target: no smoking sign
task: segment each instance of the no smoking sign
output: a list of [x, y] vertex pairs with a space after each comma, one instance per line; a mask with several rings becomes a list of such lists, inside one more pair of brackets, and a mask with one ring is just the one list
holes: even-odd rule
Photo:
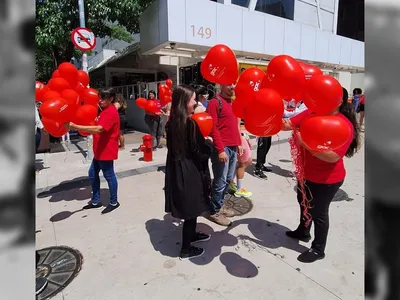
[[71, 39], [73, 43], [79, 50], [84, 51], [89, 51], [95, 48], [96, 44], [96, 39], [93, 32], [87, 28], [80, 27], [73, 30], [71, 35]]

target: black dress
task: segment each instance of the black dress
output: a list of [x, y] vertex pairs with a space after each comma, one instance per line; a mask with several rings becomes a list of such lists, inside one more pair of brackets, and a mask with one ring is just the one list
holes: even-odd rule
[[211, 179], [208, 162], [213, 147], [211, 142], [204, 139], [197, 124], [192, 120], [188, 118], [187, 125], [187, 141], [185, 147], [185, 155], [179, 156], [175, 155], [171, 150], [170, 145], [175, 136], [168, 127], [168, 122], [166, 127], [167, 137], [167, 145], [168, 151], [166, 164], [165, 187], [165, 211], [176, 218], [188, 220], [199, 216], [204, 212], [210, 210], [211, 192]]

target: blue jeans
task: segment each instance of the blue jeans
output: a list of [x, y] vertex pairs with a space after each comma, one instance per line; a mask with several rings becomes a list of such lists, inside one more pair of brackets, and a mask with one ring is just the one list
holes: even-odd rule
[[228, 161], [224, 163], [219, 161], [218, 156], [218, 152], [214, 151], [211, 157], [213, 173], [214, 177], [212, 187], [212, 198], [211, 202], [212, 206], [212, 213], [216, 213], [220, 210], [224, 203], [224, 198], [227, 188], [234, 177], [237, 163], [237, 156], [236, 147], [225, 147], [225, 152], [228, 157]]
[[110, 200], [109, 204], [114, 206], [117, 205], [117, 196], [118, 184], [116, 176], [114, 170], [114, 160], [109, 160], [105, 161], [93, 159], [93, 160], [88, 173], [91, 184], [93, 194], [92, 197], [91, 203], [95, 205], [100, 203], [100, 180], [99, 173], [101, 169], [104, 176], [108, 183], [110, 195]]

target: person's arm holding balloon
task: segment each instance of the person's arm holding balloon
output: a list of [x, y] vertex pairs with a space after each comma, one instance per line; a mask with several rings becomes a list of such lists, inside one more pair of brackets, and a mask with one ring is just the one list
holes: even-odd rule
[[111, 118], [107, 115], [103, 115], [99, 120], [97, 125], [81, 125], [75, 124], [72, 122], [65, 124], [65, 127], [69, 130], [74, 130], [83, 131], [92, 134], [98, 134], [103, 132], [104, 131], [109, 131], [112, 127], [114, 123], [112, 118]]
[[[335, 163], [340, 160], [341, 157], [343, 157], [346, 152], [348, 148], [349, 144], [348, 143], [345, 151], [340, 157], [341, 152], [343, 152], [343, 147], [342, 147], [337, 150], [333, 151], [331, 150], [323, 151], [319, 151], [321, 152], [311, 150], [304, 142], [301, 137], [300, 132], [297, 132], [297, 139], [300, 145], [308, 151], [315, 157], [323, 161], [330, 163]], [[338, 151], [339, 149], [339, 154], [338, 155]]]

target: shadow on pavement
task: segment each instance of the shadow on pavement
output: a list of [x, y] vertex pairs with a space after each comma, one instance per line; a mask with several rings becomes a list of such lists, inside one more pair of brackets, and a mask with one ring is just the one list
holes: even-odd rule
[[[278, 249], [282, 247], [301, 253], [309, 249], [301, 244], [300, 246], [299, 241], [288, 238], [285, 234], [289, 229], [279, 224], [256, 218], [247, 218], [234, 221], [231, 226], [221, 231], [215, 232], [209, 225], [202, 223], [198, 223], [197, 230], [204, 233], [211, 235], [211, 239], [207, 242], [197, 244], [199, 247], [203, 247], [206, 251], [204, 255], [190, 261], [197, 265], [205, 265], [211, 263], [215, 258], [219, 257], [220, 262], [225, 266], [228, 273], [234, 276], [244, 278], [256, 277], [258, 273], [258, 268], [250, 261], [233, 252], [222, 252], [223, 247], [243, 246], [250, 250], [261, 250], [278, 257], [285, 258], [278, 253], [274, 253], [269, 249]], [[145, 225], [147, 231], [154, 249], [163, 255], [174, 258], [178, 257], [181, 247], [181, 233], [183, 221], [166, 214], [162, 220], [156, 219], [148, 220]], [[229, 233], [230, 230], [240, 225], [247, 225], [253, 237], [242, 235], [237, 237]], [[241, 245], [237, 242], [241, 240]]]
[[[287, 178], [292, 178], [294, 177], [292, 172], [290, 170], [282, 169], [280, 166], [269, 163], [269, 164], [271, 167], [272, 171], [271, 173]], [[246, 173], [247, 173], [252, 176], [258, 178], [257, 176], [254, 176], [255, 166], [255, 164], [253, 164], [246, 168]], [[268, 172], [264, 173], [268, 176], [270, 173], [266, 173]], [[256, 162], [255, 158], [254, 160], [253, 158], [253, 162]]]
[[35, 159], [35, 166], [36, 170], [40, 170], [39, 171], [46, 169], [49, 169], [49, 167], [44, 167], [44, 163], [42, 159]]
[[250, 278], [258, 276], [258, 268], [253, 263], [237, 254], [232, 252], [226, 252], [221, 254], [219, 258], [221, 263], [226, 267], [227, 272], [233, 276], [241, 278]]
[[[87, 187], [82, 189], [75, 189], [57, 193], [52, 195], [49, 201], [53, 203], [63, 201], [88, 201], [84, 204], [82, 204], [82, 207], [87, 204], [88, 204], [91, 198], [91, 187]], [[62, 221], [67, 219], [74, 214], [83, 211], [82, 209], [79, 209], [73, 212], [69, 211], [62, 211], [57, 213], [50, 218], [50, 222], [57, 222]], [[104, 208], [108, 205], [110, 196], [108, 189], [101, 189], [100, 193], [101, 201]], [[86, 215], [81, 217], [84, 218], [88, 216]]]

